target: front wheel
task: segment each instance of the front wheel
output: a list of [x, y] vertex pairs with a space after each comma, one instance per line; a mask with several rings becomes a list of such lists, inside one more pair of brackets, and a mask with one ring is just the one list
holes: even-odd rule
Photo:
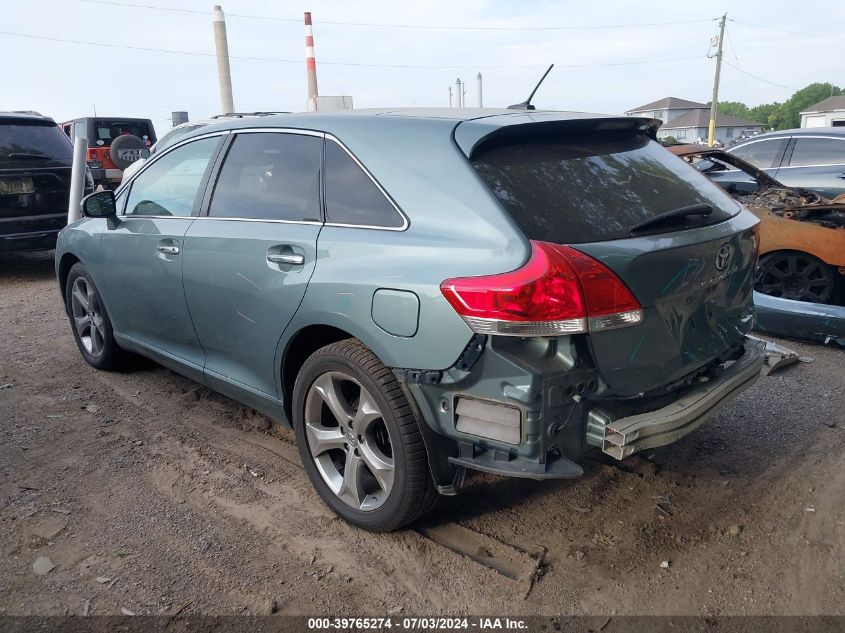
[[824, 262], [809, 254], [796, 251], [784, 251], [765, 255], [761, 258], [758, 268], [755, 289], [762, 293], [791, 300], [820, 303], [829, 303], [835, 298], [836, 288], [836, 276], [834, 270]]
[[94, 283], [84, 266], [77, 262], [69, 271], [65, 289], [66, 309], [77, 345], [84, 359], [95, 368], [107, 370], [115, 368], [121, 360], [122, 352], [114, 338], [111, 322]]
[[355, 339], [348, 339], [324, 347], [309, 357], [302, 367], [295, 383], [293, 398], [294, 425], [299, 452], [312, 483], [324, 501], [339, 515], [351, 523], [375, 531], [393, 531], [415, 520], [431, 507], [432, 496], [437, 494], [429, 470], [426, 451], [416, 417], [393, 373], [382, 364], [372, 352]]

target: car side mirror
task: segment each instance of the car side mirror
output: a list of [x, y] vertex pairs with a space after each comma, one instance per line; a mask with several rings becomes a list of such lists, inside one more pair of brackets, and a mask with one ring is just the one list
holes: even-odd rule
[[90, 194], [82, 199], [80, 206], [83, 215], [87, 217], [96, 218], [112, 218], [116, 217], [116, 201], [113, 191], [109, 190], [104, 190]]
[[151, 156], [151, 152], [148, 148], [144, 148], [140, 150], [139, 154], [140, 158], [145, 159], [149, 158]]

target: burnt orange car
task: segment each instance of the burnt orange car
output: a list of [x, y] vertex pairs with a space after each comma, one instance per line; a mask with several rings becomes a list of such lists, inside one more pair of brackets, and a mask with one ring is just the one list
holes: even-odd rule
[[801, 301], [845, 305], [845, 193], [830, 201], [810, 191], [784, 185], [756, 167], [725, 151], [696, 145], [675, 145], [667, 148], [681, 158], [691, 163], [707, 175], [728, 170], [738, 170], [747, 174], [747, 179], [733, 177], [726, 190], [760, 218], [760, 258], [755, 289], [765, 294]]

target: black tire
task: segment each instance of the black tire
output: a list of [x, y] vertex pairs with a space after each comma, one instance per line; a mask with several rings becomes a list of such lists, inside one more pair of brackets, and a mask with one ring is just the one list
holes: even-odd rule
[[[99, 292], [84, 266], [80, 263], [75, 263], [69, 271], [65, 289], [66, 310], [77, 346], [86, 362], [97, 369], [106, 370], [116, 369], [123, 359], [123, 352], [114, 339], [112, 326], [105, 307], [100, 298]], [[84, 284], [89, 291], [85, 296], [89, 309], [86, 313], [96, 315], [90, 318], [86, 330], [84, 325], [81, 332], [74, 314], [79, 313], [82, 306], [78, 298], [75, 306], [74, 290], [79, 288]], [[89, 333], [87, 343], [85, 332]]]
[[824, 262], [807, 253], [796, 251], [781, 251], [764, 255], [759, 261], [754, 289], [764, 294], [792, 300], [827, 304], [836, 301], [838, 292], [837, 272]]
[[[349, 522], [368, 530], [384, 532], [398, 529], [412, 522], [433, 507], [437, 492], [431, 477], [426, 450], [416, 416], [395, 376], [372, 352], [356, 339], [346, 339], [321, 348], [305, 361], [296, 379], [292, 399], [293, 421], [298, 447], [306, 472], [323, 500], [334, 512]], [[318, 456], [313, 456], [306, 428], [306, 406], [309, 412], [320, 411], [322, 416], [333, 418], [324, 401], [313, 394], [322, 380], [339, 380], [338, 393], [344, 391], [343, 397], [351, 418], [357, 415], [354, 397], [355, 382], [359, 387], [359, 401], [364, 399], [363, 390], [370, 396], [380, 415], [376, 419], [388, 433], [393, 472], [391, 486], [387, 495], [378, 489], [374, 496], [382, 495], [379, 505], [373, 509], [360, 509], [343, 500], [328, 484], [324, 474], [329, 450]], [[342, 472], [338, 473], [345, 484], [345, 468], [340, 468], [342, 459], [348, 459], [353, 446], [361, 448], [363, 453], [365, 444], [358, 435], [359, 444], [345, 445], [343, 449], [333, 447], [331, 462]], [[337, 433], [343, 437], [344, 429], [339, 425]], [[361, 472], [369, 473], [373, 482], [372, 472], [368, 468]], [[310, 395], [317, 400], [315, 405], [308, 399]], [[318, 458], [323, 458], [322, 465], [318, 467]]]

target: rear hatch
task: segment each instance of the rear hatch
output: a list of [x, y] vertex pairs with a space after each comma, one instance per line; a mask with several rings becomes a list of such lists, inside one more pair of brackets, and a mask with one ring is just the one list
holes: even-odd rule
[[470, 158], [474, 167], [529, 239], [570, 246], [599, 260], [625, 283], [643, 307], [644, 319], [636, 325], [587, 334], [598, 369], [614, 394], [626, 396], [653, 391], [691, 374], [737, 347], [753, 324], [752, 290], [756, 251], [753, 229], [756, 219], [698, 171], [671, 154], [630, 123], [627, 129], [588, 129], [582, 120], [575, 130], [572, 126], [518, 125], [497, 136], [494, 132], [473, 148]]
[[118, 169], [111, 157], [110, 148], [112, 141], [120, 136], [127, 135], [135, 136], [141, 139], [148, 148], [157, 141], [152, 121], [145, 119], [121, 118], [94, 118], [89, 121], [89, 142], [88, 161], [100, 161], [100, 167], [107, 169]]
[[62, 215], [66, 218], [69, 194], [72, 158], [72, 146], [68, 138], [52, 120], [44, 119], [0, 116], [0, 234], [6, 235], [60, 229], [64, 224], [61, 218], [45, 217]]

